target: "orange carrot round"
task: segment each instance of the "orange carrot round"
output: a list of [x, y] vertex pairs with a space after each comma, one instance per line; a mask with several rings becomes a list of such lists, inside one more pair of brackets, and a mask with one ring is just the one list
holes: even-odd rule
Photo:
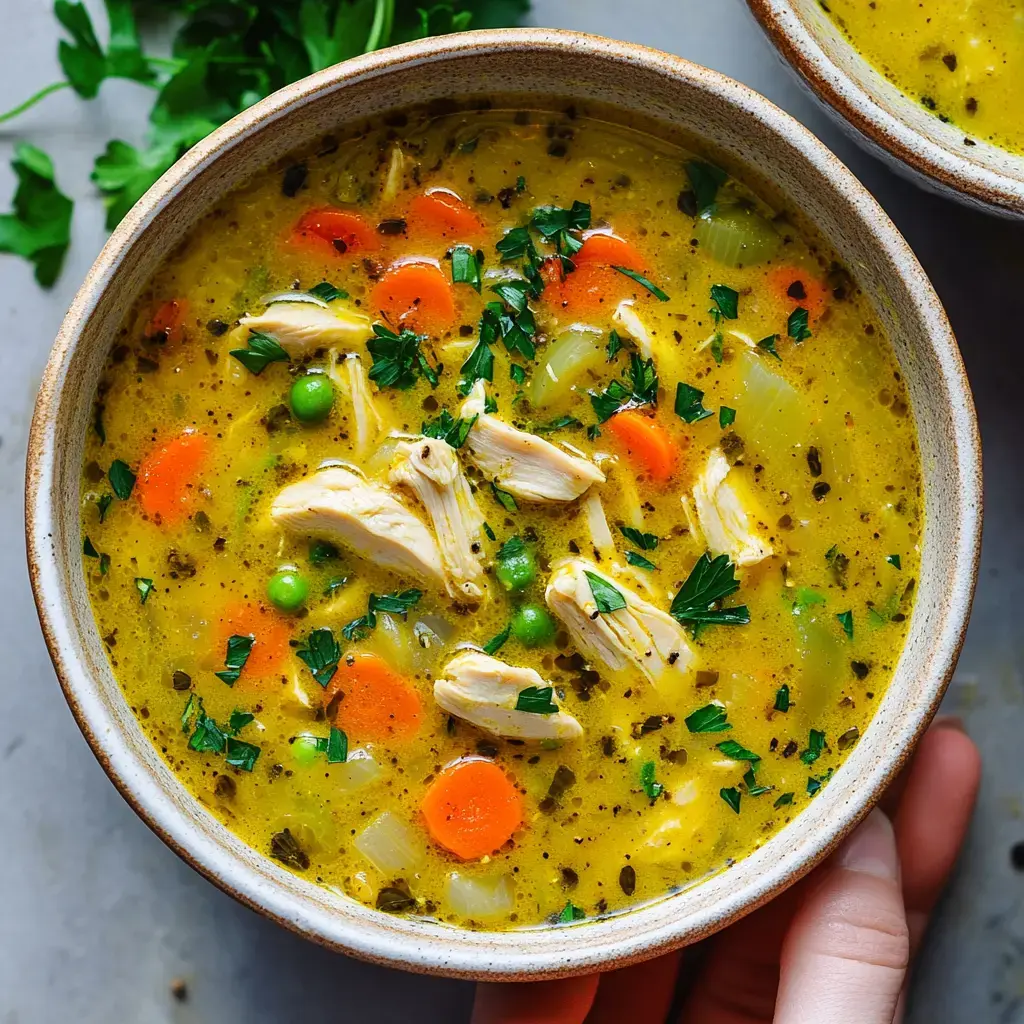
[[483, 221], [457, 194], [446, 189], [435, 188], [422, 195], [416, 196], [411, 202], [406, 219], [410, 234], [427, 234], [450, 241], [469, 241], [477, 239], [485, 229]]
[[371, 297], [372, 308], [380, 313], [390, 324], [438, 336], [452, 326], [456, 318], [456, 308], [452, 287], [444, 273], [434, 263], [418, 261], [395, 264], [374, 287]]
[[599, 263], [610, 267], [621, 266], [639, 272], [645, 271], [648, 267], [641, 253], [629, 242], [618, 236], [605, 233], [595, 233], [587, 236], [581, 248], [572, 258], [577, 267], [584, 263]]
[[228, 639], [233, 635], [254, 637], [253, 645], [235, 687], [242, 689], [279, 675], [289, 650], [290, 630], [284, 619], [274, 611], [252, 603], [242, 603], [226, 608], [218, 620], [216, 631], [216, 657], [221, 660], [225, 656]]
[[789, 310], [799, 307], [807, 308], [810, 319], [818, 319], [824, 312], [827, 306], [829, 294], [825, 285], [815, 276], [796, 266], [775, 267], [768, 275], [769, 285], [773, 295]]
[[609, 316], [618, 303], [629, 295], [634, 286], [628, 278], [609, 267], [595, 262], [585, 262], [562, 278], [558, 259], [545, 260], [540, 269], [541, 274], [546, 283], [541, 299], [553, 308], [565, 310], [570, 315], [600, 314], [604, 312]]
[[475, 758], [460, 761], [442, 771], [428, 789], [420, 806], [429, 832], [438, 844], [465, 860], [478, 859], [492, 853], [509, 840], [522, 821], [522, 800], [519, 791], [500, 767], [493, 762]]
[[322, 251], [328, 247], [338, 254], [354, 253], [374, 251], [379, 247], [379, 237], [374, 227], [357, 213], [332, 207], [324, 207], [307, 210], [293, 228], [293, 240], [300, 245], [312, 246]]
[[345, 655], [324, 693], [325, 705], [329, 705], [341, 693], [336, 718], [337, 725], [359, 741], [408, 740], [418, 731], [421, 719], [421, 702], [419, 694], [412, 684], [393, 669], [379, 656], [367, 652]]
[[199, 477], [209, 455], [210, 442], [205, 434], [188, 429], [177, 437], [157, 447], [146, 456], [139, 469], [135, 491], [146, 515], [165, 525], [178, 523], [191, 513], [199, 485]]
[[148, 321], [144, 329], [144, 338], [149, 339], [162, 340], [168, 343], [176, 343], [182, 341], [185, 333], [184, 322], [189, 309], [189, 304], [187, 300], [169, 300], [164, 302], [157, 308]]
[[628, 457], [641, 464], [655, 482], [664, 483], [671, 479], [680, 460], [681, 451], [679, 446], [664, 427], [651, 417], [638, 410], [625, 410], [612, 416], [605, 425], [610, 432], [625, 449]]

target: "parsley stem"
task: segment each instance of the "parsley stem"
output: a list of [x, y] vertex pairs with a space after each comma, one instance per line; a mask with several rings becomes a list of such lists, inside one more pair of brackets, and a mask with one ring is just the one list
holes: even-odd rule
[[70, 86], [67, 80], [53, 83], [40, 90], [21, 104], [0, 115], [0, 124], [18, 116], [51, 94]]
[[366, 44], [364, 52], [372, 52], [388, 45], [392, 32], [394, 16], [395, 0], [375, 0], [375, 7], [374, 18]]

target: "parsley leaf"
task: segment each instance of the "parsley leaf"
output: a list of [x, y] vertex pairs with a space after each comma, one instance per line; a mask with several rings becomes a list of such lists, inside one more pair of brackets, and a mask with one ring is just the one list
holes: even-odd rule
[[499, 488], [496, 483], [492, 481], [491, 486], [492, 495], [499, 504], [509, 513], [518, 511], [518, 505], [514, 496], [510, 493]]
[[761, 760], [760, 756], [750, 751], [735, 740], [729, 739], [716, 744], [717, 748], [727, 757], [733, 760], [741, 760], [756, 763]]
[[27, 143], [18, 143], [11, 166], [18, 180], [11, 213], [0, 215], [0, 251], [22, 257], [33, 264], [36, 281], [43, 287], [50, 288], [59, 276], [70, 241], [70, 226], [74, 203], [57, 188], [52, 162], [48, 155], [40, 149]]
[[619, 529], [623, 536], [631, 543], [642, 550], [654, 550], [658, 547], [659, 539], [656, 535], [650, 533], [646, 533], [632, 527], [620, 523]]
[[457, 419], [453, 418], [447, 410], [443, 410], [440, 416], [431, 421], [424, 422], [421, 427], [421, 433], [425, 436], [442, 440], [455, 449], [462, 447], [478, 417], [474, 415], [471, 420]]
[[241, 740], [229, 735], [226, 740], [225, 757], [226, 763], [243, 771], [251, 772], [261, 752], [261, 747]]
[[777, 691], [773, 707], [777, 711], [784, 713], [788, 712], [791, 705], [789, 684], [783, 684]]
[[583, 571], [587, 579], [599, 613], [608, 614], [627, 607], [626, 602], [621, 592], [606, 580], [587, 570]]
[[520, 386], [524, 384], [526, 380], [526, 373], [525, 368], [517, 364], [513, 363], [510, 366], [510, 379], [515, 383]]
[[154, 588], [154, 580], [147, 578], [140, 578], [136, 577], [134, 581], [136, 587], [140, 595], [141, 604], [145, 604], [147, 600]]
[[614, 266], [613, 264], [612, 269], [630, 278], [639, 284], [656, 297], [659, 301], [664, 302], [669, 301], [669, 297], [663, 290], [641, 274], [624, 266]]
[[640, 774], [640, 779], [643, 790], [649, 799], [654, 800], [658, 798], [664, 790], [664, 785], [656, 781], [656, 765], [654, 761], [647, 761], [642, 764]]
[[487, 642], [483, 647], [484, 652], [493, 657], [509, 639], [511, 632], [511, 626], [506, 624], [506, 627]]
[[634, 408], [646, 405], [656, 405], [659, 382], [653, 359], [644, 360], [634, 352], [631, 357], [626, 380], [614, 379], [605, 390], [599, 393], [590, 392], [591, 403], [599, 422], [604, 422], [617, 412], [625, 408]]
[[102, 524], [113, 501], [112, 495], [108, 494], [103, 494], [96, 502], [98, 510], [99, 522]]
[[544, 715], [549, 715], [557, 713], [559, 709], [553, 700], [553, 688], [532, 686], [522, 690], [518, 694], [515, 709], [519, 711]]
[[727, 176], [725, 172], [716, 166], [700, 161], [689, 161], [685, 168], [695, 199], [698, 213], [705, 211], [714, 204], [719, 188], [726, 182]]
[[781, 362], [781, 357], [778, 352], [776, 346], [779, 335], [773, 334], [756, 343], [758, 348], [766, 352]]
[[246, 726], [252, 723], [255, 719], [255, 715], [249, 712], [244, 712], [239, 709], [236, 709], [231, 712], [228, 725], [229, 729], [233, 734], [237, 734]]
[[483, 260], [483, 253], [468, 245], [460, 244], [452, 249], [451, 258], [453, 283], [465, 283], [471, 286], [479, 293], [481, 289], [481, 271]]
[[825, 745], [825, 735], [822, 731], [811, 729], [809, 733], [809, 741], [807, 749], [801, 753], [800, 760], [805, 764], [809, 765], [817, 761], [824, 749]]
[[700, 421], [713, 415], [712, 411], [705, 408], [703, 404], [704, 392], [683, 382], [677, 383], [674, 410], [688, 424]]
[[557, 921], [561, 924], [565, 924], [580, 921], [586, 918], [586, 914], [581, 908], [577, 907], [569, 900], [558, 916]]
[[317, 297], [326, 302], [330, 302], [339, 299], [349, 298], [348, 293], [329, 282], [322, 282], [309, 289], [309, 293]]
[[738, 319], [738, 305], [739, 295], [737, 291], [724, 285], [717, 284], [711, 286], [710, 292], [712, 301], [714, 305], [710, 311], [716, 322], [720, 319]]
[[489, 345], [481, 335], [477, 344], [461, 367], [461, 377], [458, 388], [459, 392], [464, 395], [468, 393], [477, 380], [493, 381], [494, 356]]
[[790, 315], [787, 322], [787, 334], [798, 344], [812, 337], [812, 333], [809, 328], [809, 315], [808, 310], [802, 307], [797, 307]]
[[126, 500], [131, 496], [137, 477], [123, 460], [115, 460], [111, 465], [108, 472], [108, 478], [115, 495], [121, 500]]
[[760, 785], [756, 782], [755, 772], [759, 766], [757, 763], [751, 765], [750, 769], [744, 774], [743, 781], [749, 796], [754, 797], [759, 796], [771, 791], [773, 787]]
[[268, 365], [274, 362], [290, 362], [290, 357], [283, 347], [273, 338], [269, 335], [254, 331], [250, 331], [250, 336], [247, 342], [247, 348], [230, 350], [229, 355], [235, 358], [251, 372], [255, 375], [260, 375]]
[[722, 429], [732, 425], [735, 421], [737, 411], [724, 405], [720, 407], [719, 416], [719, 422]]
[[712, 702], [688, 715], [684, 720], [689, 732], [696, 734], [708, 732], [718, 732], [730, 730], [732, 726], [727, 722], [727, 712], [724, 706], [717, 702]]
[[308, 557], [311, 564], [316, 565], [320, 565], [329, 560], [334, 559], [339, 557], [339, 551], [334, 545], [327, 541], [323, 540], [316, 540], [310, 545]]
[[716, 610], [710, 607], [739, 590], [739, 583], [735, 576], [734, 567], [727, 555], [723, 554], [712, 559], [706, 552], [698, 559], [685, 582], [673, 600], [670, 612], [678, 621], [700, 624], [744, 625], [750, 623], [749, 614], [746, 606], [738, 606]]
[[636, 567], [648, 570], [656, 570], [657, 566], [652, 562], [646, 558], [632, 551], [628, 551], [625, 556], [628, 563]]
[[336, 727], [332, 726], [326, 743], [327, 763], [344, 763], [348, 756], [348, 739], [346, 733]]
[[589, 204], [577, 200], [567, 209], [551, 206], [543, 206], [535, 209], [531, 219], [531, 224], [547, 242], [553, 242], [560, 257], [570, 256], [578, 252], [582, 245], [582, 240], [569, 232], [586, 230], [591, 224], [591, 208]]
[[885, 561], [894, 567], [898, 570], [901, 570], [901, 557], [897, 554], [893, 554], [886, 557]]
[[793, 804], [794, 792], [788, 792], [780, 795], [772, 806], [776, 809]]
[[562, 429], [582, 427], [583, 424], [576, 418], [568, 415], [564, 415], [546, 424], [534, 425], [532, 429], [534, 433], [541, 434], [550, 433]]
[[741, 795], [738, 789], [734, 787], [720, 788], [720, 796], [730, 807], [736, 814], [740, 814], [740, 809]]
[[852, 609], [842, 613], [838, 613], [836, 617], [843, 629], [848, 639], [852, 640], [854, 635], [854, 626]]
[[342, 632], [344, 638], [350, 641], [360, 639], [376, 628], [377, 623], [376, 612], [380, 612], [398, 615], [405, 619], [411, 609], [422, 598], [422, 591], [415, 589], [409, 589], [405, 591], [382, 595], [370, 594], [366, 614], [344, 626]]
[[225, 660], [225, 670], [215, 672], [216, 676], [229, 686], [233, 686], [238, 679], [251, 653], [255, 640], [253, 635], [236, 635], [231, 636], [227, 642]]
[[406, 390], [414, 386], [421, 374], [433, 388], [439, 384], [438, 371], [430, 365], [420, 346], [426, 335], [419, 335], [405, 328], [398, 335], [382, 324], [373, 324], [373, 330], [375, 337], [366, 342], [367, 349], [374, 360], [368, 375], [381, 388], [394, 387], [400, 390]]
[[331, 629], [327, 627], [321, 627], [311, 631], [304, 645], [294, 652], [309, 668], [315, 680], [323, 687], [327, 686], [337, 670], [341, 654], [340, 646]]
[[606, 349], [607, 353], [607, 358], [610, 363], [622, 348], [622, 341], [620, 336], [615, 329], [610, 331]]

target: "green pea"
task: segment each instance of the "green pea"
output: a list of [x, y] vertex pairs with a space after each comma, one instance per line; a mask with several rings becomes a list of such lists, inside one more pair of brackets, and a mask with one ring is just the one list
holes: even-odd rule
[[508, 591], [520, 591], [532, 584], [537, 578], [538, 571], [534, 555], [517, 537], [499, 549], [496, 567], [496, 576]]
[[297, 378], [292, 385], [290, 393], [290, 404], [296, 418], [303, 422], [319, 422], [326, 418], [330, 412], [334, 401], [334, 389], [328, 377], [321, 373], [311, 373]]
[[295, 761], [306, 768], [315, 762], [320, 752], [317, 741], [317, 737], [305, 734], [300, 734], [294, 738], [291, 744], [291, 752]]
[[294, 569], [287, 568], [278, 571], [269, 580], [267, 586], [267, 594], [269, 599], [277, 608], [287, 612], [295, 612], [305, 603], [309, 590], [308, 582]]
[[511, 625], [512, 635], [527, 647], [539, 646], [550, 642], [554, 638], [556, 631], [556, 626], [552, 617], [542, 605], [536, 604], [524, 604], [517, 609], [512, 616]]

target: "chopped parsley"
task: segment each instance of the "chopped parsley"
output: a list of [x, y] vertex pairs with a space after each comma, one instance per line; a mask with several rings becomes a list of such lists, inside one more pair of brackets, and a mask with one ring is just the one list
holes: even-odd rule
[[308, 558], [311, 564], [320, 565], [331, 559], [335, 559], [339, 557], [338, 549], [332, 543], [322, 540], [316, 540], [310, 545]]
[[724, 285], [717, 284], [711, 286], [710, 292], [713, 306], [709, 311], [717, 323], [722, 318], [734, 320], [738, 318], [738, 305], [739, 295], [737, 291]]
[[744, 625], [750, 622], [749, 610], [744, 605], [717, 609], [712, 606], [739, 590], [739, 581], [735, 578], [734, 566], [727, 555], [721, 554], [712, 559], [706, 552], [698, 559], [685, 582], [673, 600], [670, 612], [677, 621], [697, 626], [714, 625]]
[[287, 352], [272, 336], [256, 331], [251, 331], [246, 348], [230, 350], [229, 354], [241, 363], [254, 375], [260, 375], [267, 366], [275, 362], [290, 362], [290, 358]]
[[404, 328], [398, 335], [380, 323], [373, 325], [374, 336], [365, 344], [374, 361], [368, 375], [381, 388], [394, 387], [400, 390], [406, 390], [414, 386], [421, 374], [433, 388], [439, 384], [438, 370], [431, 366], [421, 349], [421, 344], [426, 337]]
[[678, 382], [676, 392], [674, 410], [686, 423], [691, 424], [697, 422], [713, 415], [712, 411], [705, 408], [703, 404], [704, 392], [683, 382]]
[[141, 604], [145, 604], [147, 600], [154, 588], [154, 581], [151, 579], [138, 577], [134, 579], [134, 583], [140, 595]]
[[809, 735], [809, 741], [807, 749], [801, 753], [800, 760], [805, 764], [809, 765], [817, 761], [824, 749], [825, 745], [825, 735], [822, 731], [811, 729]]
[[307, 666], [318, 684], [326, 688], [337, 670], [341, 654], [341, 648], [331, 629], [326, 627], [321, 627], [311, 631], [303, 647], [297, 649], [296, 654]]
[[509, 370], [510, 379], [515, 383], [520, 386], [524, 384], [526, 380], [526, 372], [525, 368], [518, 364], [512, 363]]
[[852, 640], [854, 636], [854, 626], [852, 609], [842, 613], [838, 613], [836, 617], [843, 629], [848, 639]]
[[791, 805], [795, 794], [792, 792], [788, 792], [780, 795], [773, 804], [774, 809], [780, 809], [781, 807]]
[[628, 563], [636, 567], [648, 570], [657, 570], [657, 565], [643, 556], [633, 551], [628, 551], [625, 556]]
[[781, 357], [777, 351], [776, 344], [779, 338], [778, 334], [772, 334], [757, 342], [757, 347], [763, 351], [768, 353], [776, 359], [781, 362]]
[[237, 735], [243, 728], [252, 723], [255, 719], [255, 715], [249, 712], [245, 712], [235, 708], [231, 713], [229, 718], [228, 727], [232, 734]]
[[808, 777], [806, 790], [809, 796], [814, 796], [821, 789], [822, 783], [818, 780], [812, 777]]
[[83, 554], [88, 557], [94, 558], [98, 558], [99, 554], [90, 538], [86, 536], [83, 542]]
[[775, 711], [783, 713], [788, 712], [791, 706], [790, 689], [788, 684], [783, 684], [777, 691], [773, 707]]
[[656, 535], [643, 532], [633, 527], [625, 525], [620, 525], [619, 528], [623, 536], [632, 544], [642, 550], [654, 550], [658, 547], [659, 539]]
[[189, 748], [200, 753], [224, 753], [226, 764], [251, 773], [261, 752], [260, 746], [237, 739], [235, 734], [254, 719], [251, 714], [236, 710], [231, 714], [228, 727], [222, 727], [205, 712], [202, 698], [191, 693], [181, 717], [182, 731], [186, 733], [193, 728], [188, 743]]
[[509, 639], [511, 632], [511, 625], [507, 625], [504, 629], [489, 640], [483, 647], [484, 652], [493, 657]]
[[787, 334], [798, 344], [812, 337], [812, 333], [809, 328], [809, 317], [808, 310], [803, 307], [797, 307], [790, 315], [787, 322]]
[[229, 686], [233, 686], [238, 679], [251, 653], [255, 640], [253, 635], [236, 635], [229, 637], [227, 641], [225, 659], [225, 669], [215, 673], [217, 677]]
[[685, 168], [696, 202], [697, 212], [700, 213], [710, 208], [714, 204], [719, 188], [728, 180], [725, 172], [716, 166], [700, 161], [689, 161]]
[[758, 763], [754, 763], [743, 776], [743, 782], [749, 796], [756, 797], [771, 791], [772, 787], [758, 784], [756, 780], [755, 773], [758, 767]]
[[647, 797], [652, 800], [656, 799], [661, 795], [664, 790], [664, 785], [656, 781], [656, 766], [654, 761], [647, 761], [642, 764], [640, 772], [640, 779], [641, 785]]
[[727, 712], [723, 704], [716, 702], [712, 702], [688, 715], [684, 720], [689, 732], [695, 734], [720, 732], [729, 730], [733, 727], [727, 721]]
[[[399, 615], [405, 620], [409, 612], [422, 597], [422, 591], [412, 588], [401, 592], [383, 595], [369, 594], [367, 610], [365, 615], [346, 624], [342, 629], [343, 637], [350, 641], [362, 639], [377, 626], [376, 612]], [[335, 667], [337, 661], [335, 656]]]
[[309, 289], [309, 293], [315, 296], [325, 302], [331, 302], [337, 299], [344, 299], [349, 297], [347, 292], [338, 288], [333, 284], [325, 281]]
[[624, 266], [613, 266], [612, 269], [635, 281], [662, 302], [669, 302], [669, 297], [663, 290], [641, 274]]
[[736, 410], [723, 405], [719, 411], [719, 419], [720, 427], [724, 429], [730, 426], [735, 422], [736, 416]]
[[240, 740], [232, 736], [226, 737], [225, 759], [226, 763], [247, 772], [251, 772], [261, 752], [261, 748], [256, 745]]
[[348, 739], [346, 733], [332, 725], [325, 746], [328, 763], [344, 763], [348, 756]]
[[901, 557], [897, 554], [891, 554], [886, 557], [885, 561], [894, 567], [898, 570], [901, 570]]
[[613, 380], [603, 392], [590, 392], [590, 400], [599, 422], [604, 422], [617, 412], [627, 408], [633, 408], [657, 404], [658, 378], [653, 359], [644, 360], [634, 352], [630, 357], [630, 364], [627, 378]]
[[432, 421], [424, 422], [421, 427], [421, 433], [428, 437], [442, 440], [455, 449], [461, 448], [479, 416], [474, 416], [468, 420], [453, 418], [447, 410], [442, 410], [441, 414]]
[[108, 472], [108, 479], [117, 498], [121, 500], [126, 500], [131, 496], [136, 480], [136, 476], [124, 461], [119, 459], [112, 462]]
[[510, 513], [518, 511], [518, 505], [514, 496], [510, 493], [498, 487], [496, 483], [492, 481], [491, 486], [492, 495], [495, 499], [506, 511]]
[[557, 922], [561, 924], [566, 924], [580, 921], [586, 918], [586, 913], [580, 908], [576, 906], [569, 900], [558, 916]]
[[608, 361], [611, 362], [622, 348], [622, 341], [620, 336], [617, 331], [613, 329], [609, 332], [609, 337], [606, 348]]
[[734, 787], [720, 788], [720, 796], [730, 807], [736, 814], [740, 814], [740, 809], [741, 795], [738, 789]]
[[469, 245], [459, 244], [452, 249], [451, 258], [453, 283], [467, 283], [479, 293], [481, 289], [481, 270], [483, 262], [483, 253], [479, 250], [475, 250]]
[[721, 742], [716, 745], [718, 749], [727, 757], [733, 760], [740, 760], [752, 762], [756, 765], [761, 760], [760, 756], [750, 751], [735, 740], [730, 739]]
[[494, 356], [488, 343], [481, 337], [461, 367], [461, 377], [459, 385], [459, 392], [464, 395], [468, 394], [477, 380], [493, 381]]
[[583, 424], [576, 418], [568, 415], [564, 415], [548, 423], [533, 426], [533, 432], [539, 434], [550, 433], [561, 429], [580, 428]]
[[518, 693], [515, 709], [524, 712], [543, 715], [550, 715], [558, 712], [558, 706], [553, 701], [553, 687], [541, 687], [531, 686]]
[[591, 209], [590, 204], [576, 200], [569, 209], [552, 206], [544, 206], [534, 209], [531, 224], [546, 241], [555, 245], [558, 255], [564, 259], [578, 252], [582, 245], [582, 240], [570, 233], [586, 230], [591, 224]]
[[99, 522], [102, 524], [113, 501], [113, 496], [109, 494], [104, 494], [96, 501], [99, 517]]
[[608, 614], [627, 607], [626, 602], [622, 594], [617, 588], [601, 577], [585, 569], [584, 574], [587, 579], [599, 613]]

